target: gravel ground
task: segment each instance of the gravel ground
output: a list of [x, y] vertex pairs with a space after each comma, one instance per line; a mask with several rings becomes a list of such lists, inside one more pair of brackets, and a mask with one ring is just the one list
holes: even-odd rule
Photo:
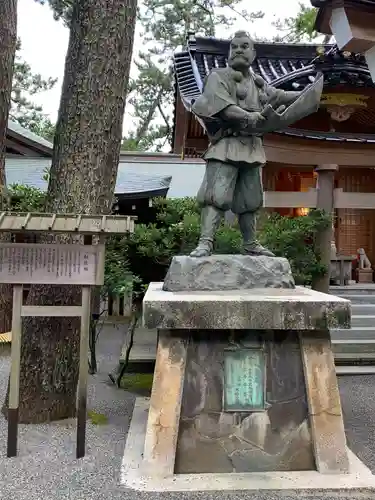
[[[14, 459], [6, 459], [6, 421], [0, 417], [0, 500], [171, 500], [242, 500], [249, 498], [249, 493], [160, 493], [139, 493], [127, 490], [119, 485], [119, 475], [127, 431], [134, 403], [134, 395], [114, 388], [107, 381], [107, 374], [116, 365], [121, 346], [124, 326], [115, 328], [108, 327], [102, 332], [98, 348], [99, 374], [90, 378], [89, 395], [89, 408], [106, 416], [109, 422], [105, 425], [95, 426], [88, 422], [87, 429], [87, 453], [85, 458], [77, 461], [75, 457], [75, 422], [64, 422], [48, 425], [20, 426], [19, 439], [19, 456]], [[339, 378], [349, 445], [375, 474], [375, 376], [352, 376]], [[265, 492], [251, 495], [252, 500], [268, 500], [302, 498], [321, 500], [339, 499], [344, 500], [354, 499], [375, 500], [375, 495], [364, 492], [347, 495], [342, 493], [336, 495], [314, 492], [295, 495], [287, 492]], [[0, 357], [0, 401], [4, 398], [9, 370], [9, 358]]]

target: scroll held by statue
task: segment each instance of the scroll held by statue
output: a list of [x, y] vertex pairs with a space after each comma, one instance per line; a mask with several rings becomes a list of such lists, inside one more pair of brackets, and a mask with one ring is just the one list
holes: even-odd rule
[[324, 79], [323, 75], [318, 75], [314, 83], [305, 88], [297, 99], [280, 112], [276, 110], [270, 105], [266, 105], [261, 114], [267, 119], [260, 126], [255, 128], [254, 132], [263, 134], [277, 130], [286, 128], [304, 117], [317, 111], [319, 107]]
[[[250, 113], [259, 112], [266, 119], [250, 129], [239, 128], [239, 135], [262, 135], [277, 130], [284, 129], [306, 116], [318, 110], [324, 81], [323, 74], [318, 74], [314, 82], [301, 92], [289, 93], [271, 86], [256, 76], [253, 77], [253, 84], [246, 87], [246, 93], [243, 97], [239, 91], [239, 84], [235, 81], [231, 69], [211, 72], [207, 79], [202, 93], [193, 104], [192, 110], [206, 130], [212, 143], [224, 136], [228, 135], [228, 121], [223, 121], [220, 115], [228, 106], [237, 106]], [[287, 94], [295, 94], [295, 99], [290, 99]], [[235, 134], [235, 125], [232, 130]]]

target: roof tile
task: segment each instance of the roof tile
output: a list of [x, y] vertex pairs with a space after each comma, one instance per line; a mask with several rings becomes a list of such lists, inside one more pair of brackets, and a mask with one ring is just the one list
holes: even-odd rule
[[8, 129], [18, 134], [23, 136], [28, 139], [34, 142], [44, 146], [51, 149], [52, 151], [53, 145], [53, 144], [42, 137], [21, 126], [20, 124], [14, 121], [10, 120], [8, 120]]
[[[359, 87], [374, 86], [371, 76], [363, 56], [356, 54], [348, 55], [340, 50], [334, 45], [325, 45], [323, 55], [318, 49], [322, 45], [306, 44], [264, 43], [255, 43], [257, 56], [251, 68], [269, 83], [286, 90], [301, 90], [313, 81], [318, 71], [322, 71], [325, 76], [325, 82], [333, 85], [340, 84], [347, 84]], [[230, 41], [211, 38], [195, 37], [191, 35], [188, 40], [187, 49], [182, 53], [176, 53], [174, 57], [176, 79], [181, 99], [187, 109], [191, 111], [191, 107], [194, 101], [200, 94], [204, 79], [214, 67], [226, 67]], [[298, 135], [313, 138], [328, 140], [353, 142], [359, 140], [350, 134], [344, 135], [329, 133], [308, 133], [304, 131]], [[372, 142], [375, 136], [365, 137], [365, 142]], [[290, 133], [281, 131], [277, 133]], [[296, 135], [294, 131], [290, 135]]]
[[[119, 166], [115, 192], [117, 194], [131, 194], [154, 191], [158, 191], [169, 188], [172, 176], [159, 174], [151, 172], [142, 173], [138, 172], [139, 168], [135, 163], [128, 168], [125, 163], [120, 163]], [[40, 189], [44, 191], [47, 189], [47, 181], [43, 178], [45, 174], [49, 169], [51, 165], [51, 160], [46, 158], [15, 158], [6, 158], [6, 170], [7, 184], [23, 184]]]

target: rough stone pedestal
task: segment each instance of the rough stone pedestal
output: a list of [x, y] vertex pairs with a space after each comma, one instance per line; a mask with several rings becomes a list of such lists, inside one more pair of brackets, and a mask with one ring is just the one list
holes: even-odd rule
[[[161, 284], [151, 284], [143, 303], [145, 327], [159, 329], [160, 336], [144, 457], [154, 474], [158, 473], [246, 472], [280, 470], [312, 470], [316, 467], [321, 472], [348, 472], [348, 463], [343, 422], [328, 329], [348, 326], [350, 321], [349, 301], [298, 287], [292, 290], [276, 289], [257, 289], [227, 292], [164, 292]], [[233, 340], [242, 345], [257, 342], [265, 352], [266, 408], [259, 412], [223, 412], [223, 352]]]
[[[369, 485], [371, 474], [367, 469], [365, 475], [359, 473], [360, 463], [347, 449], [341, 407], [329, 334], [329, 328], [350, 328], [350, 304], [347, 300], [300, 287], [292, 289], [270, 288], [209, 292], [196, 291], [182, 292], [163, 291], [163, 283], [151, 283], [143, 302], [144, 327], [160, 331], [153, 387], [147, 420], [144, 406], [137, 402], [128, 440], [127, 475], [123, 484], [137, 489], [157, 491], [205, 490], [312, 489], [365, 487]], [[241, 349], [260, 349], [265, 363], [259, 365], [264, 383], [264, 405], [256, 409], [228, 408], [225, 401], [225, 375], [224, 356], [236, 344]], [[136, 442], [140, 444], [137, 459], [133, 459]]]
[[163, 290], [172, 292], [203, 291], [213, 292], [217, 291], [250, 289], [255, 288], [296, 288], [290, 265], [286, 258], [276, 257], [241, 255], [212, 255], [198, 259], [190, 256], [177, 256], [173, 258], [163, 284]]

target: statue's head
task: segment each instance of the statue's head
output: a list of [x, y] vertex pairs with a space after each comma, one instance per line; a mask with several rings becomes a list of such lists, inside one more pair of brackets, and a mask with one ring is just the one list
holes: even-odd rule
[[254, 60], [256, 56], [256, 54], [254, 46], [254, 42], [248, 33], [244, 31], [239, 31], [235, 33], [235, 34], [230, 44], [229, 62], [228, 63], [230, 67], [237, 71], [242, 71], [249, 68]]

